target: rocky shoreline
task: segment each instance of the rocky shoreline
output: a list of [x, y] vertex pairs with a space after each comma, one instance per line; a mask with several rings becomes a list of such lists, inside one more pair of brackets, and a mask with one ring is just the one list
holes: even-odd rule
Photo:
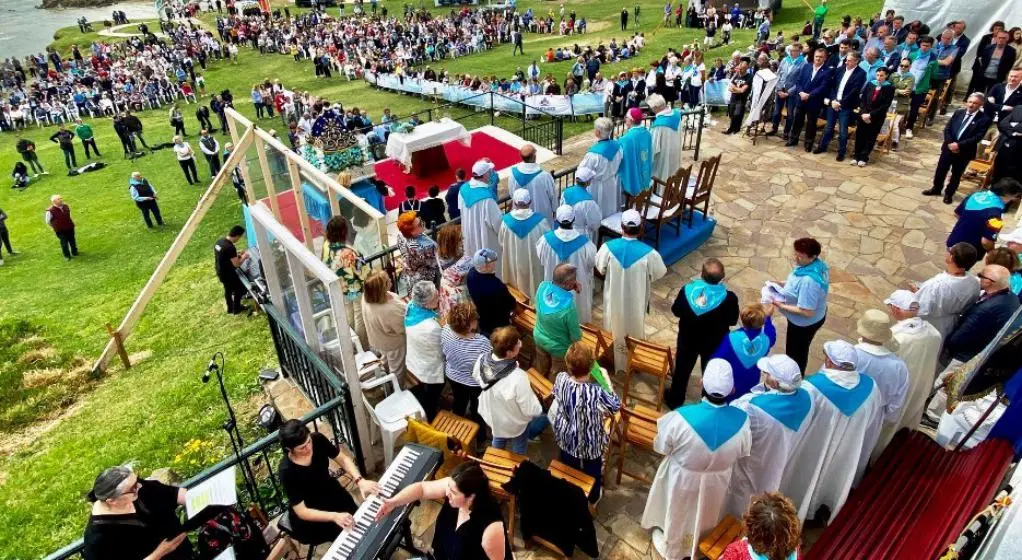
[[42, 0], [41, 4], [36, 7], [44, 9], [65, 8], [92, 8], [109, 6], [118, 2], [118, 0]]

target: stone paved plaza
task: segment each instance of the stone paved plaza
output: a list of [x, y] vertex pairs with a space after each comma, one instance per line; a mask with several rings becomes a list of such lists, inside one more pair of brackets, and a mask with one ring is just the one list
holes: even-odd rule
[[[928, 278], [943, 269], [944, 241], [954, 221], [953, 209], [938, 198], [921, 196], [920, 191], [930, 185], [944, 119], [938, 119], [934, 127], [924, 130], [913, 140], [903, 141], [900, 151], [876, 157], [865, 169], [834, 161], [835, 153], [811, 155], [798, 148], [784, 148], [779, 138], [760, 138], [757, 146], [743, 136], [722, 136], [723, 120], [703, 136], [702, 158], [723, 154], [710, 211], [719, 223], [711, 239], [697, 251], [670, 267], [669, 275], [655, 284], [646, 331], [647, 339], [674, 347], [677, 322], [669, 310], [679, 289], [696, 275], [704, 258], [717, 256], [726, 266], [726, 284], [737, 293], [742, 304], [758, 300], [760, 287], [768, 279], [783, 280], [792, 269], [791, 242], [798, 237], [813, 236], [823, 245], [822, 258], [830, 265], [832, 285], [827, 322], [814, 340], [809, 369], [820, 366], [822, 342], [840, 337], [855, 342], [855, 320], [866, 309], [882, 306], [882, 300], [895, 289]], [[648, 489], [646, 484], [626, 477], [621, 485], [615, 484], [616, 472], [613, 468], [596, 516], [602, 559], [658, 559], [647, 533], [639, 524]], [[561, 169], [576, 164], [589, 146], [589, 134], [566, 143], [565, 155], [545, 165], [548, 170]], [[415, 534], [428, 544], [438, 505], [426, 503], [413, 514]], [[530, 444], [530, 457], [543, 466], [557, 453], [549, 431], [540, 442]], [[559, 557], [542, 549], [524, 547], [520, 535], [515, 535], [516, 559], [529, 560]], [[656, 458], [628, 454], [629, 470], [643, 470], [652, 477], [658, 462]], [[688, 388], [689, 400], [699, 399], [700, 376], [696, 370]], [[775, 316], [779, 338], [776, 349], [784, 350], [785, 319]], [[601, 296], [597, 294], [594, 322], [602, 321]], [[971, 183], [964, 183], [957, 200], [977, 187]]]

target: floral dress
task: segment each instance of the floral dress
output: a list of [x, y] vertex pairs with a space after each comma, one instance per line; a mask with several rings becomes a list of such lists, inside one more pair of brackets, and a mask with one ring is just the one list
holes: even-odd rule
[[436, 256], [437, 246], [435, 242], [426, 235], [420, 235], [409, 239], [400, 235], [398, 239], [398, 246], [404, 261], [405, 268], [403, 274], [403, 280], [409, 296], [413, 286], [420, 281], [427, 281], [436, 285], [440, 279], [440, 266]]
[[440, 314], [443, 318], [453, 306], [470, 300], [466, 282], [468, 273], [472, 269], [471, 262], [471, 256], [466, 255], [455, 261], [439, 262], [442, 271], [441, 276], [439, 294], [439, 308]]
[[356, 251], [343, 243], [324, 243], [322, 260], [337, 276], [341, 280], [340, 287], [347, 299], [352, 300], [356, 299], [361, 295], [367, 274], [362, 256]]

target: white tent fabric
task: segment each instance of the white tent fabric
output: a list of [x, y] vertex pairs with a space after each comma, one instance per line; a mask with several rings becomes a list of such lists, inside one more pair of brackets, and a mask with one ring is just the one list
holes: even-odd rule
[[928, 25], [934, 35], [942, 31], [948, 22], [960, 20], [967, 23], [966, 35], [971, 39], [971, 44], [962, 61], [962, 69], [958, 79], [959, 87], [966, 87], [971, 77], [972, 63], [975, 57], [979, 38], [988, 33], [992, 23], [996, 21], [1004, 21], [1009, 29], [1015, 26], [1022, 26], [1022, 1], [1014, 0], [969, 0], [965, 2], [953, 2], [946, 0], [885, 0], [882, 14], [891, 9], [905, 17], [906, 23], [919, 20]]

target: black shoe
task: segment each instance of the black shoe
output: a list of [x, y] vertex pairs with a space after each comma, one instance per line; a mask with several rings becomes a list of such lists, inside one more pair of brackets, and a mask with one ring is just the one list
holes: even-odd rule
[[839, 162], [843, 162], [845, 159], [845, 155], [843, 154], [838, 154], [837, 158], [836, 156], [836, 161]]
[[813, 150], [813, 148], [811, 144], [808, 144], [804, 146], [805, 153], [806, 152], [812, 152]]
[[[816, 147], [816, 148], [812, 150], [812, 154], [815, 155], [820, 154], [825, 152], [825, 150], [819, 147]], [[807, 145], [807, 149], [808, 151], [808, 147]]]
[[789, 140], [785, 142], [785, 147], [793, 147], [797, 145], [797, 140], [791, 141], [793, 140]]
[[933, 188], [921, 191], [921, 194], [925, 196], [939, 196], [943, 193], [940, 189], [936, 189]]
[[942, 200], [944, 204], [948, 205], [952, 204], [953, 200], [953, 195], [949, 194], [945, 194]]

